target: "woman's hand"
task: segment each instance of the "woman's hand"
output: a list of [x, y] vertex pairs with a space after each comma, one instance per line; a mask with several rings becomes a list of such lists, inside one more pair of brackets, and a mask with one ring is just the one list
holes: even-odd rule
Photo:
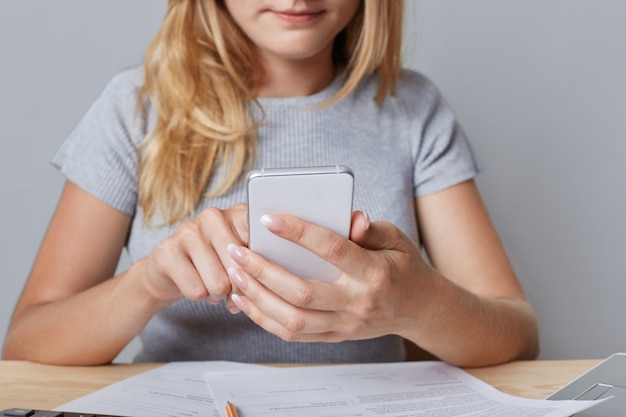
[[[67, 365], [92, 365], [110, 362], [145, 326], [160, 309], [183, 297], [198, 299], [206, 298], [215, 303], [224, 298], [231, 289], [225, 270], [230, 265], [236, 265], [226, 253], [227, 244], [247, 245], [246, 205], [234, 206], [226, 210], [208, 209], [192, 220], [180, 225], [174, 234], [159, 244], [149, 256], [136, 262], [118, 276], [114, 274], [131, 226], [132, 218], [96, 198], [73, 183], [68, 181], [43, 242], [29, 278], [14, 313], [3, 351], [3, 358]], [[73, 317], [71, 326], [66, 325], [69, 316]], [[229, 307], [236, 308], [230, 300]]]
[[422, 259], [418, 245], [391, 224], [380, 221], [370, 225], [367, 216], [357, 211], [352, 218], [351, 241], [326, 229], [289, 216], [268, 216], [264, 218], [265, 225], [273, 233], [307, 248], [344, 271], [335, 283], [303, 280], [242, 246], [228, 245], [228, 253], [239, 266], [228, 270], [234, 285], [240, 289], [243, 296], [233, 295], [233, 300], [256, 324], [288, 341], [338, 341], [370, 338], [388, 334], [401, 334], [403, 328], [409, 326], [411, 320], [405, 307], [409, 302], [413, 305], [422, 303], [423, 294], [429, 294], [430, 269]]
[[[227, 209], [207, 208], [196, 217], [181, 224], [174, 233], [159, 243], [147, 259], [145, 265], [145, 274], [148, 290], [154, 299], [169, 303], [184, 297], [193, 300], [205, 299], [216, 305], [226, 298], [232, 289], [227, 273], [228, 267], [236, 265], [226, 251], [227, 244], [248, 246], [247, 205], [239, 204]], [[228, 305], [231, 309], [236, 308], [232, 302]]]
[[416, 199], [421, 241], [428, 253], [429, 263], [424, 260], [420, 246], [391, 224], [384, 222], [369, 223], [364, 213], [354, 213], [349, 240], [328, 230], [289, 216], [267, 216], [263, 222], [271, 232], [304, 247], [329, 261], [343, 272], [334, 283], [303, 280], [240, 245], [228, 245], [228, 253], [238, 266], [227, 268], [231, 281], [242, 293], [231, 297], [239, 309], [266, 330], [288, 341], [320, 341], [331, 342], [370, 338], [391, 334], [400, 335], [449, 363], [459, 366], [486, 366], [514, 360], [535, 358], [538, 351], [538, 334], [536, 317], [520, 286], [473, 182], [468, 181], [438, 193]]

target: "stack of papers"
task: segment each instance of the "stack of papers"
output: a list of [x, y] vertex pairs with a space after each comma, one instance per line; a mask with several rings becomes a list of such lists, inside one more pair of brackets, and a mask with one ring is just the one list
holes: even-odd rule
[[213, 417], [221, 417], [224, 409], [216, 406], [215, 400], [205, 380], [205, 373], [209, 371], [231, 370], [260, 367], [261, 366], [230, 362], [217, 362], [173, 362], [136, 375], [128, 378], [58, 407], [56, 411], [61, 411], [81, 413], [104, 414], [134, 417], [188, 417], [192, 416]]
[[596, 405], [598, 401], [557, 401], [526, 399], [505, 394], [460, 369], [441, 362], [415, 362], [275, 368], [231, 362], [181, 362], [168, 364], [129, 378], [59, 407], [57, 410], [143, 417], [225, 416], [226, 401], [235, 404], [240, 417], [267, 417], [272, 416], [327, 417], [374, 416], [399, 417], [476, 416], [537, 417], [566, 417]]

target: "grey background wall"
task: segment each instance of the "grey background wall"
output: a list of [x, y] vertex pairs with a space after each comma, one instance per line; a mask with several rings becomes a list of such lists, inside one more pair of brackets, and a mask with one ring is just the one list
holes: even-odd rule
[[[617, 351], [626, 351], [626, 267], [623, 262], [626, 251], [626, 65], [626, 2], [619, 0], [472, 0], [408, 0], [406, 63], [434, 80], [454, 109], [487, 168], [477, 181], [522, 283], [540, 318], [543, 358], [600, 358]], [[24, 2], [20, 0], [0, 1], [0, 143], [0, 345], [4, 340], [12, 309], [25, 281], [63, 185], [63, 178], [48, 164], [52, 155], [109, 79], [118, 70], [141, 63], [144, 50], [158, 26], [166, 7], [166, 0], [115, 0], [101, 1], [65, 0]], [[137, 345], [136, 341], [118, 357], [118, 361], [130, 361]]]

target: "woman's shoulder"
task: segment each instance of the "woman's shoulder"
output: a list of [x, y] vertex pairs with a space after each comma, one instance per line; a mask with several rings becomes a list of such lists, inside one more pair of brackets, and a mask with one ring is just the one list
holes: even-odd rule
[[122, 99], [125, 101], [132, 98], [136, 100], [144, 83], [144, 78], [142, 66], [137, 66], [124, 69], [114, 74], [106, 84], [103, 90], [102, 95], [110, 98], [114, 100], [118, 100]]
[[[141, 91], [144, 84], [144, 75], [142, 66], [137, 66], [124, 69], [114, 74], [106, 84], [101, 93], [94, 106], [98, 109], [100, 114], [104, 117], [112, 118], [115, 122], [125, 126], [133, 133], [134, 140], [137, 141], [144, 137], [154, 119], [154, 110], [146, 96], [142, 96]], [[141, 99], [141, 105], [138, 104]]]
[[405, 98], [418, 98], [423, 99], [427, 98], [434, 99], [438, 99], [440, 95], [439, 91], [433, 82], [428, 77], [421, 73], [411, 69], [405, 68], [401, 70], [398, 80], [397, 90], [396, 94], [400, 97]]
[[[438, 102], [441, 96], [439, 91], [435, 84], [426, 76], [420, 72], [407, 68], [403, 68], [399, 74], [396, 90], [394, 94], [388, 96], [385, 101], [399, 101], [405, 103], [419, 102], [421, 104], [429, 102]], [[375, 75], [365, 80], [359, 89], [369, 95], [375, 95], [380, 84], [381, 80], [379, 75]]]
[[[100, 136], [100, 142], [114, 143], [127, 142], [136, 147], [149, 131], [153, 113], [147, 101], [144, 98], [141, 106], [136, 105], [141, 96], [140, 91], [144, 81], [142, 67], [131, 67], [117, 72], [109, 78], [96, 99], [91, 105], [81, 119], [70, 138], [76, 136], [81, 143], [89, 138]], [[103, 140], [105, 135], [108, 140]]]
[[119, 89], [127, 89], [131, 90], [134, 89], [139, 88], [143, 85], [144, 81], [144, 75], [142, 66], [134, 66], [132, 67], [125, 68], [115, 73], [109, 80], [108, 84], [115, 87]]

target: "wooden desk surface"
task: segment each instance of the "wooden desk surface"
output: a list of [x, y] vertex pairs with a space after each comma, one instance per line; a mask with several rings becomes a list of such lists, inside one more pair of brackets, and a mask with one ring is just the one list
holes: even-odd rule
[[[18, 361], [0, 361], [0, 410], [8, 408], [19, 407], [37, 409], [51, 409], [125, 378], [153, 368], [160, 364], [116, 364], [104, 366], [84, 367], [74, 367], [54, 366]], [[498, 366], [476, 369], [467, 369], [468, 372], [506, 393], [529, 398], [544, 398], [601, 361], [597, 360], [560, 360], [558, 361], [521, 361]]]

